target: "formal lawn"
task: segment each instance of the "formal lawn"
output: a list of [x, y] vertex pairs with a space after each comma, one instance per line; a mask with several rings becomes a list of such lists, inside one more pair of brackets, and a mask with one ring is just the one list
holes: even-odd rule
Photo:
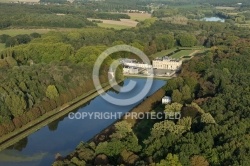
[[154, 53], [156, 54], [151, 55], [152, 58], [161, 57], [165, 56], [177, 50], [177, 48], [171, 48], [173, 49], [164, 50], [160, 52]]
[[171, 58], [180, 58], [184, 56], [187, 56], [193, 53], [194, 52], [196, 51], [194, 50], [182, 50], [172, 55]]

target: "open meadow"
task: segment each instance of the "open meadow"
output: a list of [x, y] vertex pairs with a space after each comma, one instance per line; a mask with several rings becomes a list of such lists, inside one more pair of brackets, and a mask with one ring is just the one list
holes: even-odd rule
[[12, 36], [15, 36], [21, 34], [30, 34], [35, 32], [38, 33], [43, 34], [48, 32], [52, 30], [53, 29], [3, 29], [5, 30], [0, 30], [0, 35], [5, 34]]
[[5, 44], [1, 43], [0, 44], [0, 52], [5, 48]]
[[33, 3], [37, 3], [41, 0], [0, 0], [0, 3], [5, 3], [18, 2], [24, 2]]
[[138, 23], [139, 22], [129, 19], [120, 19], [120, 21], [110, 20], [98, 19], [94, 19], [88, 18], [88, 20], [93, 21], [102, 21], [102, 23], [98, 23], [98, 26], [106, 28], [122, 29], [128, 28], [135, 27], [136, 27]]
[[106, 28], [113, 28], [117, 30], [130, 28], [130, 27], [122, 25], [111, 24], [105, 23], [97, 23], [99, 27]]
[[146, 19], [147, 19], [151, 18], [151, 14], [145, 13], [123, 13], [129, 15], [131, 18], [131, 20], [144, 21]]

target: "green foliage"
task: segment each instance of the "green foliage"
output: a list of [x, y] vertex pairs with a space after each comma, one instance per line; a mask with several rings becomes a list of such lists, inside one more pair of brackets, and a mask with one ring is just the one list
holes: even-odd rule
[[195, 36], [191, 34], [183, 33], [185, 34], [180, 34], [179, 38], [179, 42], [182, 47], [191, 47], [195, 45], [196, 45], [197, 41]]
[[96, 154], [105, 154], [108, 156], [116, 156], [122, 152], [125, 148], [128, 151], [132, 152], [136, 152], [140, 151], [141, 147], [138, 143], [138, 140], [132, 130], [132, 125], [126, 122], [127, 121], [122, 121], [115, 124], [116, 131], [109, 137], [112, 139], [108, 142], [104, 141], [106, 142], [99, 143], [97, 147], [96, 148]]
[[47, 88], [46, 92], [46, 96], [50, 99], [54, 99], [58, 97], [59, 95], [57, 88], [56, 89], [55, 85], [49, 85]]
[[20, 95], [22, 96], [18, 96], [13, 93], [10, 94], [10, 95], [6, 97], [5, 102], [5, 103], [7, 107], [11, 112], [14, 117], [19, 116], [23, 114], [27, 106], [27, 103], [26, 102], [23, 94]]
[[201, 117], [201, 121], [202, 123], [206, 123], [215, 124], [216, 123], [214, 119], [210, 113], [204, 113], [206, 114], [202, 114]]
[[173, 103], [169, 105], [167, 105], [165, 106], [165, 110], [163, 111], [168, 112], [180, 112], [182, 107], [183, 107], [183, 105], [178, 103]]
[[157, 163], [156, 166], [169, 166], [167, 165], [172, 166], [182, 166], [182, 165], [179, 160], [178, 155], [173, 154], [169, 153], [166, 158], [165, 160], [161, 160], [160, 163]]
[[172, 101], [174, 102], [181, 103], [182, 99], [182, 93], [177, 89], [173, 91], [172, 96]]

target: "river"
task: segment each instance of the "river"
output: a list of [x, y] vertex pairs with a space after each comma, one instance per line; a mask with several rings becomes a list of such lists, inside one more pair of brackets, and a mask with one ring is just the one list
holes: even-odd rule
[[[55, 154], [59, 153], [62, 155], [66, 155], [73, 151], [80, 142], [81, 141], [86, 142], [92, 138], [101, 131], [116, 121], [116, 119], [92, 119], [88, 118], [86, 119], [72, 120], [67, 115], [51, 123], [25, 138], [14, 145], [0, 152], [0, 165], [7, 166], [48, 166], [52, 164], [55, 158]], [[141, 101], [129, 106], [118, 106], [111, 104], [104, 100], [101, 96], [98, 96], [74, 111], [75, 112], [122, 112], [123, 114], [131, 110], [134, 106], [138, 105]], [[123, 86], [127, 85], [130, 80], [136, 81], [136, 85], [134, 89], [128, 93], [122, 93], [116, 92], [112, 90], [107, 91], [108, 94], [114, 97], [121, 99], [127, 99], [132, 97], [139, 93], [142, 89], [146, 82], [146, 79], [140, 78], [128, 78], [123, 81]], [[166, 81], [162, 80], [154, 80], [153, 85], [148, 95], [148, 96], [152, 94], [164, 85], [165, 85]]]

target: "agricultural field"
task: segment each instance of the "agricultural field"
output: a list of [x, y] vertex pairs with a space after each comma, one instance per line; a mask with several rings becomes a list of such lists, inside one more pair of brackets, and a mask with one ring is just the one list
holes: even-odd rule
[[180, 58], [184, 56], [187, 56], [195, 52], [197, 50], [182, 50], [172, 55], [171, 58]]
[[151, 14], [145, 13], [123, 13], [129, 15], [131, 18], [131, 20], [144, 21], [146, 19], [147, 19], [151, 18]]
[[138, 22], [135, 21], [130, 19], [120, 19], [120, 21], [110, 20], [98, 19], [94, 19], [88, 18], [88, 20], [93, 21], [102, 21], [102, 23], [98, 23], [98, 26], [106, 28], [122, 29], [134, 27], [136, 27], [138, 23]]
[[0, 35], [5, 34], [12, 36], [15, 36], [21, 34], [30, 34], [35, 32], [38, 33], [43, 34], [48, 32], [52, 30], [53, 29], [7, 29], [3, 30], [0, 30]]
[[109, 24], [105, 23], [97, 23], [99, 27], [108, 28], [113, 28], [117, 30], [130, 28], [130, 27], [122, 25]]
[[228, 7], [220, 6], [216, 6], [218, 7], [214, 7], [218, 10], [235, 10], [235, 7]]
[[0, 3], [5, 3], [18, 2], [22, 2], [33, 3], [37, 3], [41, 0], [0, 0]]
[[5, 44], [1, 43], [0, 44], [0, 52], [5, 48]]

